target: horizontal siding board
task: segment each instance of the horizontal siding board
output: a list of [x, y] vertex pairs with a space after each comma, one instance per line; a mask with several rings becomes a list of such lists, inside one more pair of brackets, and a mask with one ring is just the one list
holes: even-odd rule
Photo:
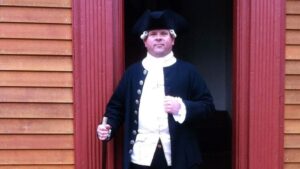
[[300, 148], [300, 134], [293, 134], [291, 135], [285, 135], [284, 138], [284, 147], [287, 148]]
[[16, 23], [0, 23], [0, 38], [8, 38], [29, 39], [54, 39], [71, 40], [71, 25], [67, 25], [49, 24], [36, 24]]
[[10, 39], [0, 39], [0, 54], [16, 54], [37, 55], [72, 55], [72, 42], [70, 41], [56, 40], [30, 40]]
[[[285, 163], [284, 165], [284, 169], [300, 169], [300, 162], [298, 163]], [[0, 169], [1, 169], [1, 168], [0, 167]]]
[[300, 75], [288, 75], [284, 78], [286, 78], [285, 81], [285, 88], [288, 89], [300, 89]]
[[54, 165], [50, 164], [52, 165], [0, 165], [0, 169], [75, 169], [75, 166], [73, 165]]
[[17, 6], [34, 7], [56, 7], [67, 8], [71, 8], [71, 0], [1, 0], [0, 2], [0, 6]]
[[71, 24], [71, 9], [57, 8], [41, 8], [11, 7], [6, 7], [0, 6], [0, 22], [11, 22], [32, 23], [50, 23], [67, 24]]
[[7, 134], [11, 135], [12, 134], [73, 134], [73, 120], [57, 119], [0, 119], [0, 134]]
[[285, 120], [285, 133], [288, 134], [288, 133], [291, 134], [300, 134], [300, 120]]
[[285, 149], [284, 157], [285, 155], [284, 160], [286, 162], [300, 162], [300, 149]]
[[0, 150], [11, 149], [60, 149], [74, 149], [74, 144], [73, 135], [0, 135]]
[[73, 102], [72, 93], [72, 89], [70, 88], [27, 88], [7, 87], [1, 87], [0, 90], [0, 102], [34, 102], [41, 103], [39, 102], [52, 103], [71, 103]]
[[300, 104], [298, 105], [285, 105], [285, 119], [300, 119]]
[[285, 93], [285, 103], [288, 104], [300, 104], [300, 90], [286, 90]]
[[286, 44], [291, 44], [300, 45], [300, 30], [287, 30], [286, 33]]
[[286, 8], [286, 14], [300, 14], [300, 1], [287, 1]]
[[286, 65], [285, 68], [286, 70], [285, 69], [286, 74], [295, 74], [299, 75], [298, 74], [300, 75], [300, 61], [296, 60], [298, 61], [286, 61]]
[[74, 151], [72, 150], [0, 150], [0, 165], [3, 164], [17, 164], [15, 165], [28, 164], [74, 164]]
[[287, 45], [286, 48], [286, 59], [291, 60], [300, 60], [300, 45]]
[[[13, 86], [40, 87], [72, 87], [73, 83], [72, 73], [70, 72], [31, 72], [11, 71], [0, 71], [0, 86]], [[19, 68], [19, 70], [23, 70], [20, 67]], [[40, 64], [36, 65], [40, 67]], [[0, 64], [0, 69], [1, 67], [1, 62]], [[0, 59], [1, 61], [1, 57], [0, 55]], [[11, 67], [13, 66], [12, 64]]]
[[287, 15], [286, 18], [286, 28], [289, 29], [296, 29], [300, 30], [300, 15]]
[[59, 118], [66, 119], [72, 119], [73, 117], [73, 105], [71, 104], [56, 104], [58, 103], [51, 104], [45, 103], [47, 104], [39, 103], [0, 103], [0, 118], [29, 118], [34, 119], [32, 118], [49, 119], [54, 119], [52, 118], [59, 119]]
[[72, 58], [68, 56], [32, 56], [12, 55], [0, 55], [0, 70], [21, 71], [62, 71], [71, 72], [73, 68], [72, 67]]

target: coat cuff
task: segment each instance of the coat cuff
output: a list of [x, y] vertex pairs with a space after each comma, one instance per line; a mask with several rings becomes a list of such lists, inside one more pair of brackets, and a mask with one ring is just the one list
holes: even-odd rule
[[184, 121], [186, 117], [186, 107], [185, 105], [180, 97], [178, 97], [176, 98], [179, 103], [181, 106], [180, 110], [179, 110], [178, 114], [173, 114], [174, 120], [179, 123], [182, 124]]

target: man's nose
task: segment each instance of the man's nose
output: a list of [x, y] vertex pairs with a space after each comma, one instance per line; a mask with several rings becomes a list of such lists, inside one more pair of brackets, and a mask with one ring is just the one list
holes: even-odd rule
[[156, 40], [161, 40], [162, 38], [162, 36], [160, 35], [156, 35], [156, 39], [155, 37]]

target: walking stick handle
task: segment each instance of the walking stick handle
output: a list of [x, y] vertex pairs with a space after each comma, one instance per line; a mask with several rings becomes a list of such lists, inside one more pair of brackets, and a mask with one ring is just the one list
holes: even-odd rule
[[104, 116], [103, 115], [102, 124], [102, 125], [106, 125], [107, 123], [108, 118]]

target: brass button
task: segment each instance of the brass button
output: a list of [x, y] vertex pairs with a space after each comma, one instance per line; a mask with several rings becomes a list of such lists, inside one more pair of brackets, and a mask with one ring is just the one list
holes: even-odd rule
[[132, 154], [133, 152], [133, 150], [131, 148], [129, 151], [129, 154]]
[[142, 93], [140, 89], [138, 89], [137, 92], [139, 95]]
[[139, 100], [135, 100], [135, 103], [138, 104], [139, 104]]
[[139, 83], [141, 85], [143, 85], [144, 81], [143, 83], [143, 80], [140, 80]]
[[147, 70], [144, 70], [143, 73], [145, 76], [147, 74]]
[[134, 144], [134, 140], [132, 140], [131, 139], [130, 144]]
[[134, 130], [133, 129], [132, 134], [136, 135], [138, 133], [136, 132], [138, 131]]
[[138, 112], [136, 109], [134, 112], [137, 116]]

